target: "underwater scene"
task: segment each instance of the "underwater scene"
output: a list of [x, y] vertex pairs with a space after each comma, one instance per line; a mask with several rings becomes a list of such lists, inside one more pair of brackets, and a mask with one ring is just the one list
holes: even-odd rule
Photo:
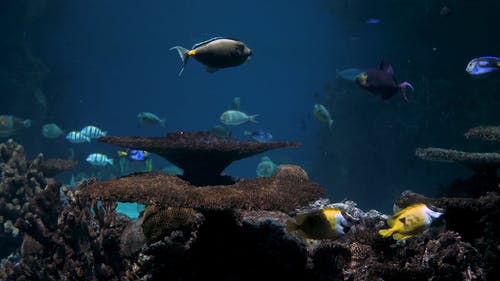
[[396, 0], [234, 1], [2, 0], [0, 10], [0, 281], [50, 280], [189, 281], [197, 280], [378, 281], [410, 280], [417, 281], [500, 280], [500, 39], [497, 35], [499, 0]]

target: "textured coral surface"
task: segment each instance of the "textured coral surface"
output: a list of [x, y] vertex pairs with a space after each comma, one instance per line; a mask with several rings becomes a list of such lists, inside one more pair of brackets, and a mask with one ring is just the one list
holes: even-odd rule
[[302, 169], [295, 167], [299, 172], [291, 173], [285, 165], [283, 174], [279, 171], [272, 177], [267, 177], [252, 179], [242, 179], [231, 185], [196, 187], [176, 176], [160, 172], [140, 173], [103, 182], [90, 181], [84, 184], [82, 189], [78, 191], [78, 196], [87, 197], [94, 199], [128, 202], [137, 202], [148, 205], [161, 205], [173, 207], [182, 207], [200, 209], [247, 209], [278, 210], [289, 212], [319, 198], [324, 195], [324, 189], [314, 182], [305, 177]]
[[112, 144], [125, 148], [140, 149], [154, 153], [166, 159], [180, 168], [184, 171], [183, 177], [190, 182], [196, 185], [210, 185], [221, 184], [231, 182], [228, 178], [220, 176], [221, 172], [234, 161], [238, 160], [273, 149], [291, 147], [297, 147], [300, 143], [290, 142], [270, 142], [240, 141], [218, 137], [214, 134], [210, 132], [190, 132], [179, 131], [170, 133], [163, 137], [120, 137], [108, 136], [99, 138], [100, 142]]

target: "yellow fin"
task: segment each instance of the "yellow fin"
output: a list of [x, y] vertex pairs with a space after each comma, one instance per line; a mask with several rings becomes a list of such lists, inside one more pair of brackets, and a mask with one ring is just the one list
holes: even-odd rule
[[409, 206], [399, 211], [390, 218], [387, 220], [387, 224], [391, 227], [395, 226], [394, 225], [395, 220], [397, 219], [405, 213], [410, 210], [416, 208], [423, 206], [425, 204], [419, 203], [417, 203]]
[[385, 238], [391, 236], [394, 232], [395, 231], [391, 228], [387, 229], [380, 229], [378, 233], [383, 237]]
[[398, 241], [405, 240], [413, 236], [414, 235], [406, 234], [396, 233], [393, 235], [393, 239]]
[[197, 51], [196, 53], [196, 50], [191, 50], [186, 53], [188, 56], [192, 56], [196, 55]]

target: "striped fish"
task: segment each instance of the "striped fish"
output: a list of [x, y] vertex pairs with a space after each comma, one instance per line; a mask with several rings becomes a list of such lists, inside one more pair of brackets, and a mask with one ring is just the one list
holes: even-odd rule
[[104, 131], [103, 131], [99, 128], [95, 126], [85, 126], [80, 132], [81, 134], [86, 136], [92, 139], [96, 139], [102, 136], [106, 136], [108, 132]]
[[72, 143], [80, 143], [89, 142], [91, 141], [90, 138], [85, 135], [82, 135], [80, 132], [76, 131], [71, 131], [66, 135], [66, 139]]
[[98, 166], [104, 166], [108, 164], [111, 165], [113, 165], [113, 159], [108, 157], [107, 155], [99, 153], [95, 153], [88, 155], [88, 157], [86, 159], [87, 162], [93, 165]]

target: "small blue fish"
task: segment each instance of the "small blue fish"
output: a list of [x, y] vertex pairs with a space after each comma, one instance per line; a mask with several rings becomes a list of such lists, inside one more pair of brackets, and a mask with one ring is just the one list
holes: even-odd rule
[[244, 131], [244, 135], [252, 137], [255, 140], [259, 142], [267, 142], [271, 141], [273, 137], [272, 134], [269, 133], [262, 130], [259, 130], [255, 131]]
[[124, 151], [118, 151], [118, 155], [123, 157], [127, 157], [129, 160], [138, 161], [143, 161], [147, 160], [149, 156], [149, 152], [143, 150], [139, 150], [129, 149], [128, 148]]
[[484, 56], [486, 57], [481, 57], [472, 59], [468, 64], [466, 68], [466, 72], [471, 76], [480, 77], [499, 70], [500, 68], [500, 58], [489, 56]]
[[370, 19], [366, 19], [365, 22], [365, 23], [370, 24], [377, 24], [381, 23], [381, 20], [376, 18], [368, 18]]

